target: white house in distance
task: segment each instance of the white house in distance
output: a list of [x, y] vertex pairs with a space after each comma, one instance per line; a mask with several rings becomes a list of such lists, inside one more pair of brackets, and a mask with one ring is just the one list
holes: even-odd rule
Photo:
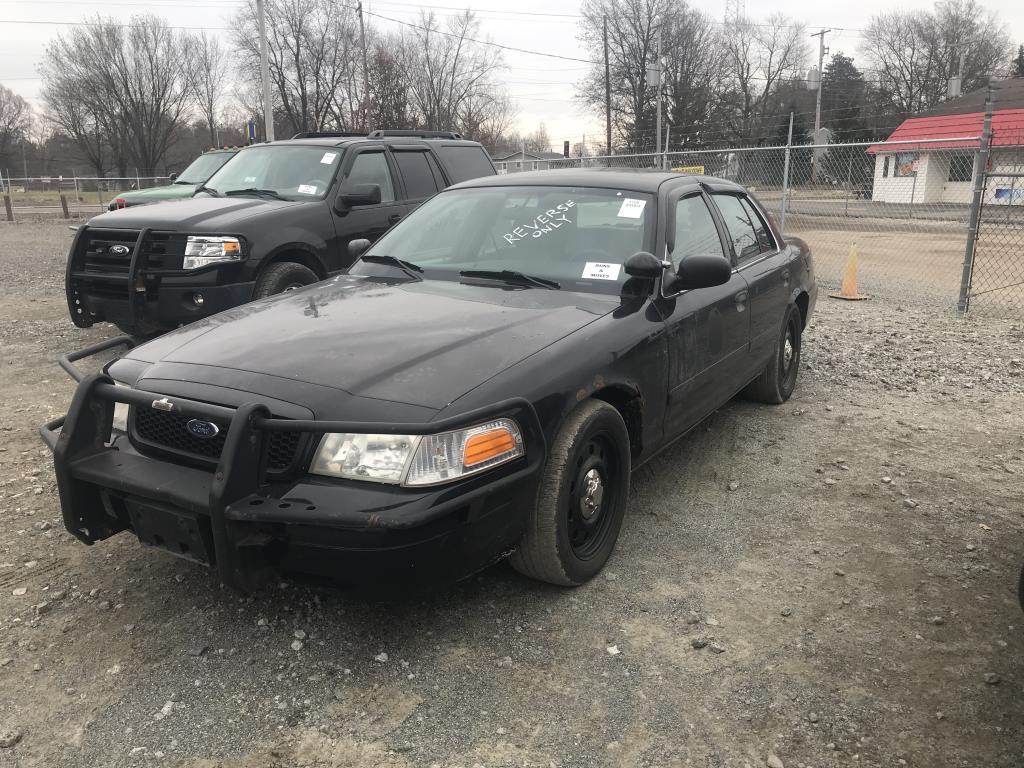
[[[969, 204], [972, 196], [974, 159], [979, 141], [955, 141], [963, 138], [980, 137], [983, 127], [986, 92], [984, 88], [951, 100], [903, 121], [884, 142], [872, 145], [867, 151], [875, 156], [872, 197], [873, 201], [899, 203], [948, 203]], [[991, 174], [985, 194], [985, 204], [1024, 205], [1024, 178], [995, 175], [1001, 173], [1024, 173], [1024, 77], [993, 83], [992, 141], [988, 168]], [[946, 141], [917, 144], [911, 142], [925, 139], [950, 139]]]

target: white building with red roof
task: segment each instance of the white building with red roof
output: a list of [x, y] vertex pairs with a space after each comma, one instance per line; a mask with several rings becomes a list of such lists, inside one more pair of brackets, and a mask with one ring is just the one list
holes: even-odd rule
[[[881, 202], [908, 203], [971, 203], [974, 161], [983, 127], [986, 89], [981, 89], [951, 100], [903, 121], [884, 142], [872, 145], [867, 151], [876, 156], [872, 199]], [[1024, 177], [1016, 178], [1013, 173], [1024, 173], [1024, 77], [993, 83], [992, 134], [988, 170], [993, 173], [985, 191], [985, 203], [1024, 205]]]

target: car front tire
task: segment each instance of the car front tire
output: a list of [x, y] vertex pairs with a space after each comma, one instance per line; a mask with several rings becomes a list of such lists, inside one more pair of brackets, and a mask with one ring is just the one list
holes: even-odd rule
[[743, 395], [749, 399], [771, 404], [781, 404], [788, 400], [795, 388], [799, 369], [802, 329], [802, 318], [798, 308], [791, 304], [787, 308], [780, 336], [771, 359], [763, 372], [744, 389]]
[[613, 551], [626, 510], [629, 489], [631, 465], [629, 434], [621, 416], [610, 404], [597, 400], [587, 400], [570, 413], [551, 446], [544, 468], [535, 506], [530, 515], [522, 542], [510, 559], [512, 566], [521, 573], [535, 579], [562, 586], [580, 586], [601, 571]]

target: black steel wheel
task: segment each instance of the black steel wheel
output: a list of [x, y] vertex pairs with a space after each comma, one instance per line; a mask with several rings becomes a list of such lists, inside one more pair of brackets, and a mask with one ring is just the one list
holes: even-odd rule
[[584, 583], [602, 570], [613, 550], [624, 518], [630, 482], [629, 436], [621, 415], [610, 404], [597, 400], [586, 400], [569, 415], [551, 446], [538, 491], [537, 503], [531, 512], [523, 542], [510, 558], [513, 567], [528, 576], [557, 585], [572, 586]]
[[279, 262], [268, 265], [261, 274], [256, 284], [253, 297], [255, 299], [263, 298], [275, 294], [300, 288], [318, 281], [318, 276], [306, 266], [292, 262]]
[[765, 403], [778, 404], [786, 402], [793, 393], [798, 378], [803, 324], [801, 313], [795, 305], [791, 304], [786, 309], [780, 336], [773, 354], [764, 371], [744, 389], [743, 394], [747, 398]]

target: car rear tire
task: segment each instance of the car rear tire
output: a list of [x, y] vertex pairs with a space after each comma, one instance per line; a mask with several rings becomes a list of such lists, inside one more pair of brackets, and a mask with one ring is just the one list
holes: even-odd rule
[[253, 296], [254, 300], [263, 298], [286, 291], [302, 287], [316, 282], [320, 279], [314, 272], [304, 265], [292, 262], [277, 262], [271, 264], [264, 269], [257, 281]]
[[799, 368], [802, 330], [802, 318], [798, 308], [791, 304], [787, 308], [780, 336], [772, 357], [764, 371], [744, 389], [743, 395], [749, 399], [772, 404], [781, 404], [788, 400], [795, 388]]
[[611, 405], [599, 400], [586, 400], [569, 415], [552, 444], [543, 471], [536, 502], [528, 520], [526, 532], [518, 549], [511, 555], [510, 562], [517, 571], [532, 578], [561, 586], [579, 586], [600, 572], [613, 551], [626, 510], [630, 479], [631, 463], [628, 432], [621, 416]]

